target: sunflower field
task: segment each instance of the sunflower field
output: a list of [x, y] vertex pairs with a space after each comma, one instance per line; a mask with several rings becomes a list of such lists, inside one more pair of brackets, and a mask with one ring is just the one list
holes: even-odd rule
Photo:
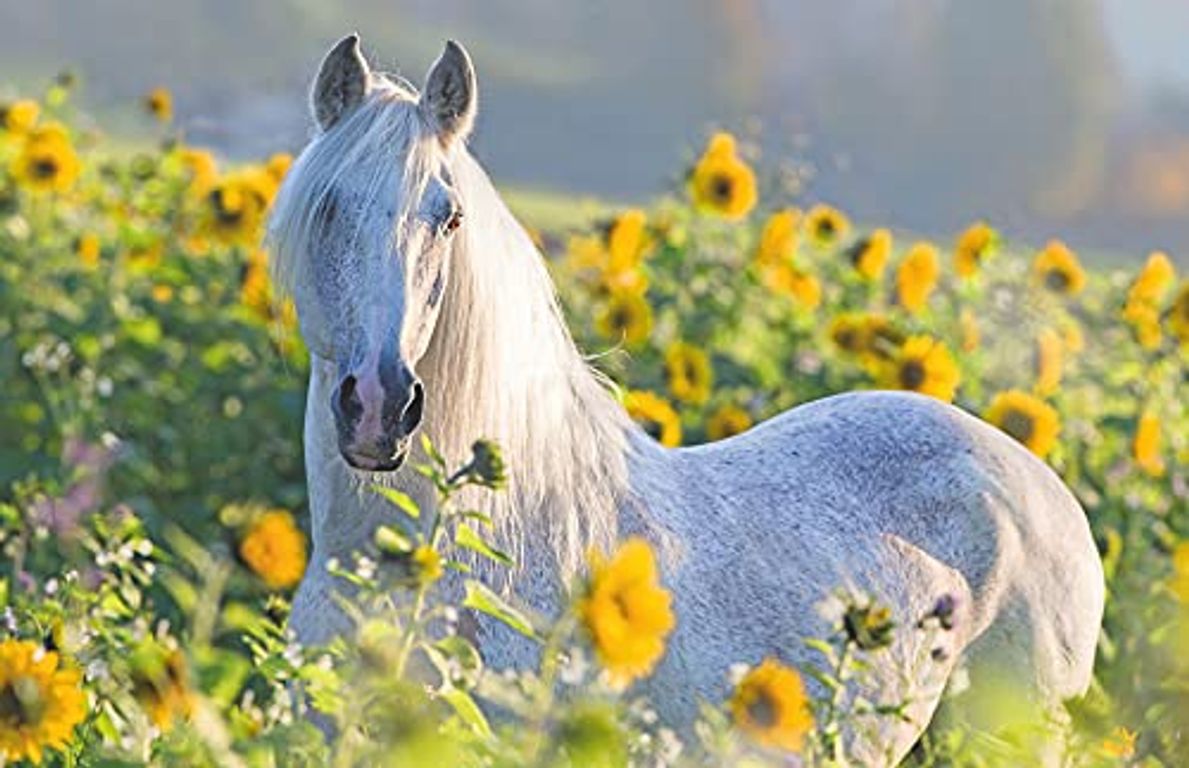
[[[72, 104], [72, 78], [59, 77], [44, 92], [0, 104], [0, 765], [121, 766], [406, 766], [825, 765], [843, 759], [843, 733], [863, 718], [898, 716], [847, 698], [844, 683], [919, 619], [945, 632], [954, 606], [941, 604], [927, 617], [896, 617], [874, 604], [848, 604], [834, 636], [805, 639], [822, 653], [821, 667], [794, 670], [771, 659], [735, 670], [730, 700], [705, 703], [699, 725], [686, 734], [667, 730], [632, 686], [660, 660], [677, 617], [649, 547], [635, 539], [593, 559], [563, 616], [532, 616], [511, 597], [477, 588], [457, 600], [446, 586], [458, 551], [506, 561], [451, 497], [468, 484], [499, 494], [504, 473], [498, 447], [477, 438], [472, 456], [437, 457], [425, 468], [442, 496], [431, 538], [412, 542], [396, 523], [376, 530], [374, 549], [333, 568], [373, 608], [353, 638], [314, 648], [295, 644], [284, 623], [308, 556], [300, 437], [307, 363], [291, 306], [274, 300], [261, 238], [269, 207], [292, 158], [281, 152], [252, 164], [228, 165], [174, 129], [169, 91], [147, 93], [142, 109], [159, 138], [134, 149], [114, 142]], [[915, 390], [983, 416], [1048, 462], [1073, 489], [1088, 513], [1107, 573], [1108, 601], [1092, 691], [1069, 705], [1069, 765], [1189, 765], [1189, 413], [1189, 284], [1166, 253], [1136, 254], [1137, 269], [1090, 267], [1063, 241], [1022, 245], [983, 221], [939, 239], [851, 221], [839, 208], [781, 193], [750, 146], [718, 132], [692, 160], [684, 184], [650, 206], [619, 211], [580, 231], [532, 230], [551, 265], [576, 341], [622, 389], [623, 406], [653, 437], [670, 447], [723, 439], [790, 407], [837, 392], [871, 388]], [[929, 731], [908, 759], [915, 765], [1025, 765], [1027, 738], [954, 729]], [[460, 626], [477, 609], [540, 641], [538, 670], [490, 672]], [[420, 512], [394, 492], [393, 520]]]

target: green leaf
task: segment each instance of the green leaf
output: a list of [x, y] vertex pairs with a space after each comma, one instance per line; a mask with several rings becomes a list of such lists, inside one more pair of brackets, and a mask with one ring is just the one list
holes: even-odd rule
[[414, 500], [406, 494], [397, 490], [379, 485], [373, 485], [372, 490], [383, 497], [404, 512], [410, 517], [414, 519], [420, 519], [420, 509]]
[[382, 525], [376, 529], [373, 540], [380, 551], [389, 555], [404, 555], [414, 550], [414, 544], [410, 538], [392, 526]]
[[162, 331], [159, 323], [154, 317], [145, 317], [125, 320], [123, 330], [128, 337], [141, 345], [151, 347], [159, 343], [162, 337]]
[[484, 525], [485, 527], [490, 528], [494, 526], [494, 520], [488, 515], [479, 511], [469, 510], [459, 514], [464, 519], [476, 520]]
[[521, 612], [509, 605], [500, 597], [480, 582], [473, 580], [468, 580], [465, 585], [466, 594], [463, 603], [464, 607], [471, 608], [487, 615], [497, 620], [523, 635], [532, 639], [539, 639], [528, 620]]
[[509, 566], [514, 564], [512, 558], [505, 553], [488, 545], [473, 529], [463, 523], [459, 523], [456, 529], [454, 540], [457, 546], [470, 550], [501, 564]]
[[428, 457], [439, 467], [444, 469], [446, 465], [445, 459], [437, 450], [433, 445], [428, 436], [422, 433], [421, 438], [421, 442], [423, 450]]
[[448, 702], [463, 721], [468, 725], [480, 736], [484, 738], [490, 738], [492, 734], [491, 728], [482, 712], [473, 699], [467, 692], [457, 688], [449, 687], [440, 693], [441, 697]]
[[233, 651], [215, 648], [210, 648], [196, 654], [197, 676], [201, 683], [201, 689], [222, 706], [229, 706], [241, 692], [244, 683], [253, 670], [252, 664], [240, 654]]

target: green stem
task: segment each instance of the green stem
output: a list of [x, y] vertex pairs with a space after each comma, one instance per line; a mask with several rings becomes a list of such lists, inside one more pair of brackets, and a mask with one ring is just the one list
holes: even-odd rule
[[833, 671], [833, 676], [838, 685], [834, 690], [827, 706], [822, 732], [828, 740], [826, 745], [829, 751], [828, 759], [837, 762], [841, 761], [841, 742], [839, 736], [838, 712], [845, 694], [845, 682], [843, 678], [845, 668], [850, 659], [852, 642], [845, 638]]

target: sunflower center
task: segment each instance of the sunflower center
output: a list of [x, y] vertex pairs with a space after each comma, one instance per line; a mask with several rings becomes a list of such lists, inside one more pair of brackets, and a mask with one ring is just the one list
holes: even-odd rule
[[1020, 411], [1012, 410], [1007, 413], [1003, 420], [1003, 429], [1018, 440], [1022, 442], [1027, 442], [1033, 434], [1034, 428], [1034, 422], [1031, 416]]
[[32, 167], [33, 175], [40, 179], [51, 179], [57, 175], [59, 168], [57, 160], [51, 156], [43, 156], [38, 158], [33, 162]]
[[700, 380], [699, 370], [695, 363], [691, 360], [686, 360], [683, 364], [683, 374], [685, 379], [692, 384], [696, 383]]
[[40, 722], [46, 709], [46, 704], [37, 680], [21, 675], [10, 681], [9, 685], [0, 690], [0, 722], [15, 723], [18, 727], [34, 725]]
[[613, 603], [624, 621], [630, 621], [631, 613], [630, 607], [628, 603], [626, 594], [621, 591], [614, 593], [612, 599]]
[[632, 312], [627, 307], [619, 307], [612, 312], [610, 320], [613, 328], [619, 331], [624, 331], [630, 328], [632, 324]]
[[1049, 270], [1045, 277], [1045, 285], [1051, 290], [1060, 292], [1066, 290], [1069, 286], [1071, 282], [1070, 276], [1064, 271], [1059, 269]]
[[725, 174], [719, 174], [714, 177], [711, 182], [711, 195], [717, 202], [724, 203], [731, 201], [734, 186], [734, 182], [732, 178]]
[[903, 363], [899, 372], [899, 379], [902, 386], [906, 389], [915, 390], [921, 387], [925, 381], [926, 377], [926, 371], [922, 361], [914, 359]]
[[641, 424], [644, 431], [655, 440], [660, 441], [663, 433], [663, 426], [659, 421], [652, 419], [648, 419]]
[[763, 692], [747, 705], [747, 712], [749, 720], [758, 727], [767, 729], [776, 725], [778, 716], [777, 706], [767, 693]]
[[816, 234], [817, 238], [825, 240], [832, 239], [837, 232], [837, 227], [835, 223], [832, 219], [827, 217], [818, 222], [816, 228]]
[[237, 190], [230, 190], [219, 188], [210, 192], [209, 198], [215, 215], [216, 220], [219, 224], [230, 227], [238, 226], [244, 220], [244, 202], [243, 195]]

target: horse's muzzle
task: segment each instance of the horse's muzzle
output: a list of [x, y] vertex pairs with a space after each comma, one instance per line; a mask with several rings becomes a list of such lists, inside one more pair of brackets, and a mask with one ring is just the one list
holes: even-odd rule
[[407, 457], [411, 437], [421, 422], [425, 399], [424, 387], [414, 374], [402, 365], [389, 370], [381, 364], [380, 370], [362, 370], [344, 375], [332, 395], [330, 405], [334, 417], [340, 453], [349, 465], [360, 470], [374, 472], [391, 472], [399, 468]]

